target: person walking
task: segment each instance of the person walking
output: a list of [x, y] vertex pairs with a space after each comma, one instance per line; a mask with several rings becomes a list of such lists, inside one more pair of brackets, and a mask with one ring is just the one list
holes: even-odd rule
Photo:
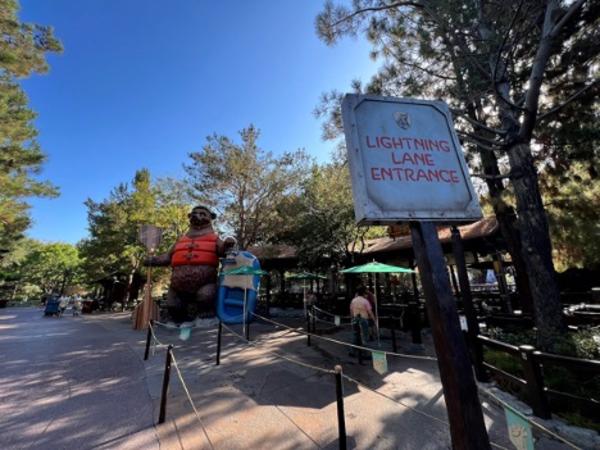
[[377, 311], [376, 304], [375, 305], [376, 299], [373, 293], [366, 287], [365, 297], [371, 305], [371, 309], [375, 318], [376, 319], [369, 319], [368, 337], [369, 341], [375, 340], [376, 336], [375, 329], [378, 322], [376, 315]]
[[[367, 300], [366, 295], [367, 289], [363, 286], [359, 286], [357, 290], [356, 295], [350, 303], [350, 313], [352, 320], [353, 329], [354, 333], [353, 344], [357, 345], [364, 346], [368, 339], [369, 325], [369, 320], [375, 321], [373, 310], [369, 301]], [[354, 356], [355, 352], [351, 351], [351, 356]]]

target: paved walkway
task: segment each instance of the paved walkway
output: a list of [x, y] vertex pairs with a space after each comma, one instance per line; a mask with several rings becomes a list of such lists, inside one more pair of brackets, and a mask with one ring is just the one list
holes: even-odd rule
[[46, 450], [69, 449], [159, 449], [158, 440], [153, 424], [153, 404], [144, 380], [145, 372], [143, 363], [128, 343], [123, 342], [100, 326], [79, 317], [45, 318], [41, 309], [19, 308], [0, 309], [0, 449], [41, 449]]
[[[174, 370], [171, 379], [166, 423], [155, 428], [164, 363], [165, 349], [160, 347], [146, 362], [142, 361], [145, 334], [131, 330], [128, 314], [93, 315], [82, 318], [43, 318], [40, 310], [0, 309], [0, 355], [4, 369], [0, 376], [0, 448], [81, 449], [102, 448], [145, 449], [176, 449], [333, 449], [338, 447], [334, 375], [278, 358], [275, 352], [297, 359], [306, 365], [331, 369], [336, 364], [343, 364], [344, 372], [378, 393], [349, 382], [344, 383], [346, 421], [349, 449], [449, 449], [450, 443], [445, 406], [435, 361], [389, 358], [390, 372], [381, 377], [368, 364], [361, 366], [347, 354], [348, 348], [321, 341], [307, 347], [306, 338], [263, 324], [252, 324], [252, 338], [257, 344], [252, 348], [232, 336], [224, 335], [221, 365], [215, 366], [216, 328], [194, 329], [190, 340], [180, 341], [177, 331], [159, 328], [156, 335], [162, 342], [175, 344], [175, 356], [199, 413], [201, 425], [193, 411]], [[485, 420], [492, 441], [505, 448], [513, 448], [508, 441], [504, 412], [483, 401]], [[536, 448], [553, 449], [564, 448], [554, 443], [544, 442]], [[400, 336], [400, 353], [409, 348], [407, 338]], [[382, 340], [383, 347], [390, 348], [390, 340]]]
[[[162, 448], [177, 449], [292, 449], [338, 448], [337, 417], [333, 375], [295, 364], [277, 357], [274, 352], [288, 356], [312, 366], [330, 369], [341, 363], [345, 373], [388, 397], [384, 397], [349, 382], [344, 383], [346, 421], [349, 448], [364, 449], [450, 449], [450, 443], [445, 406], [435, 362], [411, 359], [389, 360], [390, 372], [383, 376], [378, 375], [368, 363], [359, 367], [355, 358], [348, 356], [348, 348], [313, 339], [313, 345], [309, 348], [304, 337], [266, 325], [253, 324], [251, 330], [254, 347], [249, 347], [234, 336], [224, 334], [221, 365], [215, 367], [216, 328], [195, 329], [187, 342], [179, 340], [177, 331], [157, 327], [158, 340], [175, 345], [175, 355], [200, 415], [204, 431], [198, 421], [174, 372], [172, 376], [166, 424], [157, 427]], [[157, 412], [164, 364], [165, 349], [159, 347], [146, 363], [148, 384]], [[511, 448], [506, 436], [506, 426], [503, 412], [485, 402], [486, 422], [493, 440], [504, 447]], [[139, 340], [139, 335], [132, 334], [123, 316], [98, 316], [88, 320], [100, 322], [113, 333], [132, 343]], [[399, 337], [401, 352], [409, 347], [408, 341]], [[390, 340], [382, 340], [383, 347], [391, 347]], [[144, 346], [138, 346], [140, 356]]]

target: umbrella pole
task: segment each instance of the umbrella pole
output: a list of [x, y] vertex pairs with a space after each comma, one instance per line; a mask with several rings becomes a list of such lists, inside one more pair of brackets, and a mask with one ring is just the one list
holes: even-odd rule
[[380, 341], [379, 322], [378, 307], [377, 288], [377, 284], [376, 273], [373, 274], [374, 281], [373, 286], [374, 284], [374, 294], [375, 306], [376, 324], [377, 340], [378, 348], [380, 345]]
[[306, 280], [303, 280], [303, 302], [305, 317], [307, 316], [307, 312], [306, 297]]

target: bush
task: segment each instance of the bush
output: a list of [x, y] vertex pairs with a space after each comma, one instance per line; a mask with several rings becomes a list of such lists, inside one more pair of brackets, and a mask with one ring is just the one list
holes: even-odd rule
[[[554, 339], [555, 344], [554, 353], [561, 355], [587, 359], [600, 359], [600, 326], [592, 328], [569, 332], [564, 336], [556, 336]], [[487, 333], [490, 338], [514, 345], [529, 345], [536, 346], [536, 335], [535, 330], [524, 330], [516, 332], [509, 332], [505, 331], [500, 328], [490, 328]]]

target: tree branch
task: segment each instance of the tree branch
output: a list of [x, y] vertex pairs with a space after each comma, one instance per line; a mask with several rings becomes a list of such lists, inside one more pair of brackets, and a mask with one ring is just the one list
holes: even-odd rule
[[[521, 0], [515, 13], [513, 16], [504, 36], [502, 43], [499, 48], [495, 64], [494, 63], [493, 82], [496, 83], [497, 69], [505, 45], [507, 40], [519, 14], [525, 0]], [[505, 72], [503, 71], [503, 77]]]
[[466, 138], [470, 138], [478, 142], [479, 143], [489, 146], [496, 146], [500, 147], [504, 146], [504, 143], [488, 139], [468, 132], [458, 131], [456, 132], [462, 137]]
[[511, 178], [513, 174], [512, 173], [506, 174], [493, 175], [476, 173], [471, 173], [470, 176], [489, 180], [496, 180], [509, 179]]
[[581, 7], [582, 7], [586, 0], [578, 0], [572, 4], [569, 8], [561, 18], [555, 25], [552, 30], [550, 34], [553, 38], [557, 36], [561, 29]]
[[508, 132], [505, 130], [496, 129], [488, 126], [483, 123], [469, 117], [462, 112], [458, 110], [452, 110], [453, 114], [454, 114], [468, 122], [472, 125], [481, 129], [501, 136], [505, 136]]
[[408, 60], [398, 57], [396, 54], [395, 57], [399, 64], [412, 68], [419, 70], [431, 76], [439, 78], [443, 80], [456, 81], [458, 77], [446, 76], [442, 75], [435, 71], [422, 66], [415, 62], [409, 62]]
[[546, 119], [554, 114], [582, 95], [584, 93], [591, 88], [600, 83], [600, 79], [596, 79], [596, 80], [589, 84], [572, 95], [563, 102], [540, 115], [538, 118], [538, 122]]
[[553, 39], [551, 32], [554, 27], [553, 22], [553, 16], [556, 12], [558, 8], [558, 0], [551, 0], [546, 7], [541, 39], [533, 61], [528, 83], [528, 88], [525, 98], [525, 112], [522, 124], [519, 131], [519, 137], [521, 141], [528, 141], [531, 137], [534, 128], [536, 123], [540, 92], [544, 76], [547, 63], [552, 53]]
[[496, 149], [484, 144], [481, 142], [475, 139], [468, 136], [461, 136], [462, 138], [463, 139], [474, 144], [479, 148], [477, 149], [482, 149], [487, 151], [494, 152]]
[[421, 8], [425, 6], [418, 2], [408, 1], [400, 1], [389, 4], [380, 6], [362, 8], [356, 10], [350, 14], [340, 19], [332, 24], [331, 25], [332, 28], [337, 26], [344, 22], [348, 21], [357, 16], [369, 12], [378, 12], [399, 7], [406, 6], [411, 6], [417, 8]]

